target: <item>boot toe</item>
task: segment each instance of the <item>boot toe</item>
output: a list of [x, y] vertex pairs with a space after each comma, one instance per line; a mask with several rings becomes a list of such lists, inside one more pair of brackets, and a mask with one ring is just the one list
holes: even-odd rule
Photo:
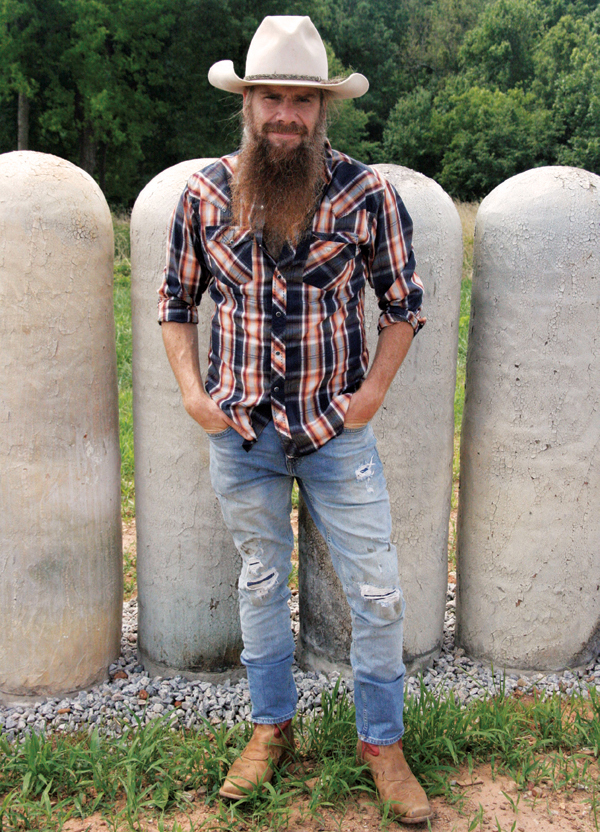
[[288, 760], [293, 750], [293, 735], [291, 726], [288, 722], [281, 732], [277, 726], [269, 726], [257, 725], [250, 741], [240, 756], [233, 763], [219, 791], [220, 797], [238, 800], [248, 796], [272, 779], [274, 768]]
[[391, 801], [391, 810], [399, 820], [405, 823], [421, 823], [433, 818], [433, 813], [427, 800], [424, 804], [418, 805], [414, 804], [408, 808], [405, 804], [399, 804]]
[[372, 775], [381, 801], [400, 822], [408, 824], [425, 822], [431, 818], [433, 814], [425, 792], [411, 771], [404, 757], [401, 743], [378, 747], [375, 753], [371, 752], [369, 746], [359, 741], [358, 751], [360, 759], [367, 763]]

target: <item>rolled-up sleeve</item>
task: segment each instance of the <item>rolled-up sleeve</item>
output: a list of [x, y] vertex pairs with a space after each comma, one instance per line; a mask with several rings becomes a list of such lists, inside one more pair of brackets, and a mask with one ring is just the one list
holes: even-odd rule
[[389, 325], [403, 321], [410, 323], [415, 334], [421, 329], [425, 322], [422, 312], [423, 286], [415, 271], [415, 259], [412, 247], [412, 222], [404, 204], [391, 184], [386, 181], [373, 230], [374, 235], [373, 254], [370, 266], [371, 281], [376, 293], [381, 311], [378, 324], [379, 331]]
[[191, 197], [190, 190], [186, 187], [172, 215], [169, 227], [165, 267], [161, 286], [159, 290], [158, 315], [159, 322], [198, 323], [197, 306], [210, 278], [201, 248], [198, 232], [198, 200]]

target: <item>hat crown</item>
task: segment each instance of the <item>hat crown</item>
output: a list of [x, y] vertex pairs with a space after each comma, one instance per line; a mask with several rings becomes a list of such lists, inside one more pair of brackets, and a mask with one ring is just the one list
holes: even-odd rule
[[246, 64], [246, 78], [265, 78], [281, 76], [300, 79], [307, 78], [326, 81], [328, 77], [328, 65], [325, 47], [317, 30], [308, 16], [267, 16], [259, 26], [249, 46]]
[[308, 86], [327, 91], [330, 97], [338, 99], [354, 98], [365, 94], [369, 87], [368, 81], [361, 73], [352, 73], [348, 78], [329, 81], [327, 54], [322, 39], [308, 16], [268, 16], [262, 21], [252, 40], [247, 54], [246, 73], [243, 79], [237, 77], [232, 60], [219, 60], [211, 66], [208, 73], [208, 81], [217, 88], [240, 94], [253, 85], [260, 84], [303, 87]]

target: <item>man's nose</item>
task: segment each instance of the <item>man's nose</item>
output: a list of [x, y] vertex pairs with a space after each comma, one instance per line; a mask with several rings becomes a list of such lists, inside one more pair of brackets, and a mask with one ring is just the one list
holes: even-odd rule
[[293, 101], [285, 99], [280, 101], [277, 113], [278, 119], [284, 122], [291, 122], [296, 120], [296, 110]]

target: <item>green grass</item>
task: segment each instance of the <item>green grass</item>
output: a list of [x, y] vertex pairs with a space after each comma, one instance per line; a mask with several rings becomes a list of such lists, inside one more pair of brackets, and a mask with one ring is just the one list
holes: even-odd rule
[[[457, 373], [455, 393], [455, 450], [459, 444], [464, 402], [464, 388], [466, 372], [466, 358], [469, 326], [473, 260], [473, 241], [475, 217], [478, 207], [478, 203], [459, 203], [457, 207], [463, 228], [463, 265], [461, 287]], [[455, 478], [459, 472], [455, 463]]]
[[[197, 799], [208, 804], [215, 823], [206, 828], [236, 831], [243, 829], [284, 829], [293, 809], [317, 819], [327, 810], [342, 817], [348, 803], [360, 792], [374, 798], [372, 782], [355, 757], [354, 709], [347, 697], [334, 693], [322, 695], [322, 711], [315, 719], [297, 718], [295, 724], [299, 755], [294, 765], [276, 774], [271, 787], [238, 803], [222, 803], [217, 790], [229, 765], [249, 738], [249, 726], [206, 726], [198, 733], [172, 729], [167, 717], [125, 731], [121, 737], [109, 739], [95, 731], [68, 736], [29, 737], [19, 744], [11, 744], [0, 738], [0, 832], [23, 830], [59, 830], [68, 818], [82, 818], [100, 811], [112, 829], [136, 830], [151, 818], [162, 829], [176, 829]], [[518, 790], [510, 802], [530, 798], [530, 790], [540, 783], [549, 791], [585, 792], [593, 823], [598, 804], [597, 760], [600, 749], [600, 699], [593, 692], [589, 700], [533, 697], [525, 701], [496, 694], [463, 707], [452, 698], [442, 699], [422, 687], [419, 698], [406, 701], [406, 757], [431, 796], [440, 795], [460, 807], [463, 796], [453, 785], [459, 765], [470, 769], [480, 762], [492, 762], [494, 771], [510, 775]]]
[[454, 403], [454, 443], [453, 464], [452, 511], [450, 520], [448, 554], [450, 565], [456, 569], [456, 510], [458, 506], [458, 491], [460, 468], [460, 437], [463, 415], [465, 393], [466, 361], [469, 326], [473, 260], [473, 243], [475, 219], [479, 203], [457, 203], [456, 205], [461, 221], [463, 233], [463, 261], [459, 321], [459, 332], [456, 381]]
[[113, 224], [115, 240], [114, 279], [114, 302], [119, 400], [121, 471], [122, 511], [124, 518], [132, 518], [135, 513], [133, 433], [132, 402], [132, 369], [131, 286], [129, 219], [128, 215], [113, 215]]

